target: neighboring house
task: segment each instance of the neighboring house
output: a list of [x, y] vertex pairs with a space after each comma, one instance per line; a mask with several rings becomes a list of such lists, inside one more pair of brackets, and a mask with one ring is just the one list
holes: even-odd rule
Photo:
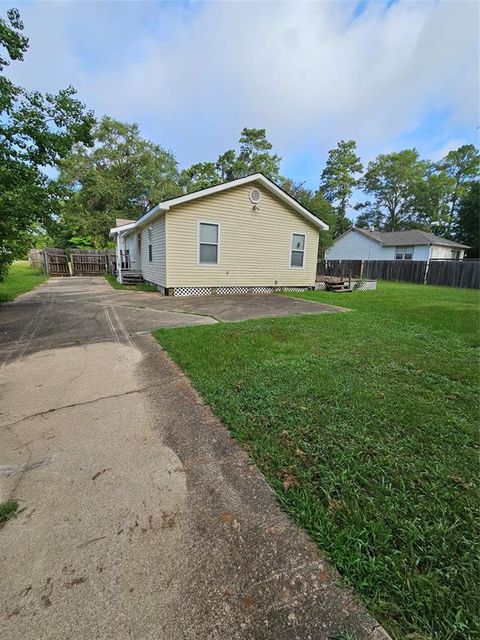
[[135, 222], [121, 221], [127, 223], [112, 229], [110, 233], [116, 238], [118, 274], [120, 283], [131, 271], [141, 274], [144, 280], [168, 295], [199, 295], [217, 293], [269, 292], [278, 289], [308, 289], [315, 285], [319, 232], [329, 227], [261, 173], [250, 176], [182, 196], [160, 203]]
[[412, 260], [427, 261], [431, 259], [455, 259], [460, 260], [464, 258], [465, 251], [469, 246], [442, 238], [430, 233], [419, 230], [384, 232], [372, 231], [353, 227], [336, 239], [332, 246], [326, 251], [325, 258], [329, 260]]

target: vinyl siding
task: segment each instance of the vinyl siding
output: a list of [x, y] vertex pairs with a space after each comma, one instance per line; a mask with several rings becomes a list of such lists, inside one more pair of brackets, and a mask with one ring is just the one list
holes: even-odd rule
[[[352, 230], [336, 240], [332, 246], [326, 252], [326, 260], [395, 260], [396, 247], [392, 246], [384, 246], [372, 239], [367, 237], [356, 231]], [[429, 259], [429, 245], [415, 245], [413, 248], [413, 255], [411, 259], [425, 261]]]
[[[143, 227], [140, 232], [141, 236], [140, 248], [141, 258], [141, 269], [144, 279], [149, 282], [166, 287], [166, 226], [165, 215], [163, 215], [150, 225]], [[149, 247], [148, 233], [148, 229], [151, 225], [152, 231], [153, 259], [151, 263], [149, 262], [148, 245]]]
[[[432, 253], [431, 258], [444, 258], [451, 259], [453, 255], [452, 252], [457, 250], [453, 247], [449, 247], [437, 245], [432, 245]], [[466, 250], [460, 249], [460, 258], [463, 259], [465, 251]]]
[[[315, 226], [267, 191], [260, 184], [250, 183], [182, 205], [175, 206], [167, 214], [167, 287], [194, 286], [312, 286], [315, 281], [319, 231]], [[220, 224], [219, 265], [198, 265], [198, 221]], [[304, 268], [290, 268], [290, 257], [291, 235], [295, 232], [306, 234]], [[262, 196], [258, 210], [253, 210], [248, 194], [254, 186], [260, 189]]]
[[334, 244], [326, 251], [326, 259], [331, 260], [393, 260], [395, 256], [395, 247], [385, 247], [371, 238], [368, 238], [357, 231], [351, 230], [336, 240]]

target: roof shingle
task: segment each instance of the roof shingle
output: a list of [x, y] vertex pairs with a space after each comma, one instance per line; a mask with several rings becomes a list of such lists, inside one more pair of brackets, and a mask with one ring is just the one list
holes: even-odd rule
[[364, 235], [373, 239], [385, 246], [402, 246], [431, 245], [429, 244], [459, 248], [469, 248], [468, 246], [454, 241], [449, 240], [421, 230], [415, 230], [384, 232], [372, 231], [353, 227], [352, 230], [359, 232]]

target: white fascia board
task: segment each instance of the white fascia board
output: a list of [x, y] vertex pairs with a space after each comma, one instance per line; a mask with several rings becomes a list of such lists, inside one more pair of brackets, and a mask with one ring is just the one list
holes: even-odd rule
[[157, 205], [135, 222], [136, 227], [142, 226], [153, 220], [160, 213], [170, 210], [171, 207], [189, 202], [193, 200], [217, 193], [252, 182], [258, 181], [267, 189], [289, 205], [300, 214], [322, 230], [328, 230], [328, 225], [311, 213], [298, 202], [262, 174], [253, 174], [253, 175], [242, 178], [201, 190], [162, 202]]
[[109, 235], [113, 236], [117, 233], [121, 233], [135, 228], [136, 224], [135, 222], [117, 227], [111, 228], [109, 232]]

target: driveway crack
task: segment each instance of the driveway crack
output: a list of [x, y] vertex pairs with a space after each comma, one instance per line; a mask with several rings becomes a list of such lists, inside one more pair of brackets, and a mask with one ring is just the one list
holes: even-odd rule
[[120, 393], [107, 395], [81, 402], [72, 403], [33, 413], [14, 421], [0, 426], [0, 429], [7, 429], [17, 425], [31, 418], [43, 416], [62, 410], [80, 406], [84, 406], [96, 403], [104, 400], [126, 396], [143, 392], [152, 388], [157, 388], [163, 385], [159, 384], [146, 385], [147, 386]]

